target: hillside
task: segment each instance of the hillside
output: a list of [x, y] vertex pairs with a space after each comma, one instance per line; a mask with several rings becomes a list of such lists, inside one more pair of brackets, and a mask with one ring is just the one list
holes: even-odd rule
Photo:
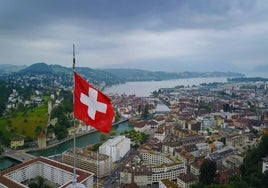
[[[0, 72], [0, 78], [4, 79], [7, 77], [11, 77], [15, 78], [21, 76], [27, 76], [44, 75], [48, 76], [57, 77], [61, 76], [64, 79], [60, 79], [64, 82], [71, 80], [72, 80], [72, 68], [66, 67], [59, 65], [49, 65], [45, 63], [36, 63], [24, 68], [18, 69], [18, 71], [14, 71], [7, 73], [7, 71], [4, 71]], [[121, 83], [125, 82], [123, 80], [115, 75], [111, 74], [111, 73], [100, 70], [96, 70], [86, 67], [78, 67], [77, 66], [76, 71], [80, 74], [87, 80], [91, 83], [96, 86], [102, 85], [104, 83], [107, 85], [112, 85]], [[8, 66], [7, 67], [3, 70], [7, 70]], [[68, 86], [68, 85], [61, 83], [64, 85]], [[67, 83], [70, 84], [70, 82]]]
[[157, 71], [154, 72], [145, 70], [133, 69], [102, 69], [103, 71], [108, 72], [114, 75], [116, 75], [120, 78], [126, 81], [146, 81], [155, 80], [153, 81], [164, 80], [176, 79], [187, 78], [208, 77], [244, 77], [245, 75], [240, 73], [232, 72], [215, 72], [217, 71], [211, 72], [187, 72], [189, 71], [178, 73], [173, 73], [169, 72]]
[[[150, 81], [154, 80], [155, 81], [175, 79], [186, 78], [209, 77], [244, 77], [244, 75], [240, 73], [232, 72], [190, 72], [188, 71], [179, 73], [173, 72], [156, 71], [152, 71], [136, 69], [93, 69], [86, 67], [76, 67], [76, 71], [81, 74], [84, 78], [94, 85], [96, 86], [113, 85], [126, 82], [137, 81]], [[13, 77], [27, 75], [27, 76], [40, 75], [44, 74], [45, 75], [58, 76], [56, 77], [60, 76], [64, 79], [61, 79], [63, 82], [67, 80], [72, 80], [72, 68], [59, 65], [49, 65], [45, 63], [36, 63], [31, 65], [16, 72], [13, 72], [9, 74], [1, 74], [7, 76], [9, 75]], [[68, 82], [69, 85], [72, 82]]]
[[8, 64], [0, 64], [0, 75], [4, 75], [14, 73], [19, 71], [27, 67], [25, 66], [10, 65]]
[[48, 74], [52, 74], [53, 72], [52, 68], [50, 68], [52, 67], [44, 63], [36, 63], [32, 65], [23, 69], [18, 72], [20, 74], [41, 74], [43, 73]]

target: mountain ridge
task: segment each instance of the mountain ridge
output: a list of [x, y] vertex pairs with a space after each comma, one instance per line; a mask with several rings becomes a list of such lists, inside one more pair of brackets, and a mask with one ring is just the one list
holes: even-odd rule
[[[241, 73], [233, 72], [222, 72], [218, 71], [208, 72], [196, 72], [186, 71], [178, 73], [174, 72], [157, 71], [153, 71], [138, 69], [117, 68], [103, 69], [94, 69], [86, 67], [76, 67], [75, 71], [76, 71], [85, 77], [89, 82], [100, 85], [100, 84], [105, 83], [105, 85], [112, 85], [126, 82], [137, 81], [156, 81], [176, 79], [184, 78], [205, 77], [244, 77], [245, 75]], [[16, 76], [17, 75], [21, 75], [28, 74], [26, 75], [40, 74], [63, 75], [68, 75], [71, 79], [73, 69], [70, 67], [65, 67], [61, 65], [56, 64], [52, 65], [49, 65], [43, 62], [38, 62], [40, 63], [35, 63], [31, 65], [24, 68], [22, 67], [19, 71], [15, 72], [11, 72], [10, 75]]]

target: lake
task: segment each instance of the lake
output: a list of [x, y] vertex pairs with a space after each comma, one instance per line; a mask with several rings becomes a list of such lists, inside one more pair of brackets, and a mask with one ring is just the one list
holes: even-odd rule
[[134, 82], [128, 82], [124, 84], [115, 85], [110, 87], [105, 88], [104, 93], [109, 94], [120, 94], [132, 95], [134, 94], [139, 97], [148, 97], [152, 92], [161, 88], [172, 88], [179, 85], [188, 86], [198, 85], [202, 83], [224, 82], [228, 82], [226, 77], [217, 77], [213, 78], [199, 78], [179, 79], [160, 81], [154, 81]]

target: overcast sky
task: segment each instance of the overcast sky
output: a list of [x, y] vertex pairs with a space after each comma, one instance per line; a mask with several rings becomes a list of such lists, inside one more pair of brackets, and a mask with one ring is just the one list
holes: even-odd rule
[[38, 62], [44, 62], [48, 64], [60, 64], [68, 67], [72, 67], [72, 44], [76, 45], [76, 60], [77, 66], [85, 66], [93, 68], [111, 67], [116, 64], [125, 64], [134, 66], [149, 63], [153, 63], [157, 66], [169, 62], [194, 65], [199, 63], [219, 65], [228, 64], [241, 68], [245, 67], [250, 68], [256, 65], [267, 65], [268, 53], [268, 0], [46, 0], [42, 1], [30, 0], [0, 0], [0, 64], [29, 65]]

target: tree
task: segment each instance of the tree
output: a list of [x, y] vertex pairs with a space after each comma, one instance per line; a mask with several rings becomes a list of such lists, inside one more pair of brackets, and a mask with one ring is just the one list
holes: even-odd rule
[[26, 116], [27, 114], [27, 109], [24, 105], [23, 103], [18, 103], [18, 111], [19, 111], [23, 112], [23, 116]]
[[264, 135], [263, 134], [262, 139], [257, 148], [251, 149], [253, 150], [248, 151], [243, 163], [240, 168], [243, 182], [244, 180], [249, 186], [250, 187], [267, 187], [266, 179], [266, 174], [262, 174], [262, 164], [261, 162], [263, 157], [266, 157], [268, 154], [268, 135]]
[[262, 175], [262, 185], [268, 185], [268, 171], [266, 170]]
[[244, 187], [242, 188], [247, 188], [249, 187], [247, 183], [245, 181], [241, 180], [241, 177], [237, 175], [234, 176], [233, 176], [229, 179], [229, 183], [227, 187], [228, 188], [239, 188]]
[[141, 105], [139, 103], [138, 108], [138, 114], [142, 113], [141, 112]]
[[37, 178], [33, 180], [33, 181], [28, 184], [28, 187], [31, 188], [50, 188], [50, 186], [46, 185], [45, 182], [44, 178], [41, 176], [37, 176]]
[[223, 111], [226, 112], [231, 112], [232, 109], [231, 109], [230, 105], [226, 103], [226, 104], [223, 105]]
[[212, 105], [208, 103], [209, 104], [202, 102], [201, 101], [198, 105], [198, 109], [204, 109], [210, 111], [211, 111], [212, 107]]
[[114, 130], [113, 129], [110, 133], [110, 136], [115, 136], [116, 135], [116, 131]]
[[106, 134], [101, 133], [100, 136], [100, 140], [103, 141], [107, 139], [107, 138]]
[[189, 187], [191, 188], [203, 188], [204, 186], [199, 183], [198, 184], [194, 184]]
[[53, 133], [54, 132], [54, 128], [53, 125], [50, 124], [47, 128], [47, 132], [49, 133]]
[[28, 185], [29, 188], [39, 188], [39, 185], [35, 182], [30, 182]]
[[135, 144], [131, 146], [134, 150], [137, 150], [138, 147], [139, 149], [139, 145], [135, 143]]
[[4, 148], [1, 144], [0, 147], [0, 155], [4, 152]]
[[42, 187], [44, 184], [44, 178], [42, 176], [38, 176], [37, 179], [37, 180], [39, 187]]
[[9, 118], [6, 123], [6, 126], [8, 130], [10, 130], [12, 126], [12, 122]]
[[257, 153], [258, 151], [259, 160], [261, 160], [261, 158], [266, 157], [268, 154], [268, 135], [263, 135], [262, 140], [259, 145], [258, 148]]
[[141, 134], [141, 144], [145, 143], [148, 139], [149, 137], [149, 135], [144, 133], [143, 131]]
[[205, 160], [202, 164], [200, 168], [200, 183], [202, 183], [204, 185], [209, 185], [213, 183], [215, 179], [216, 175], [216, 162], [212, 161], [207, 159], [208, 160]]
[[142, 116], [145, 120], [146, 119], [148, 118], [149, 110], [149, 108], [147, 104], [146, 104], [142, 114]]
[[54, 128], [54, 133], [55, 133], [58, 140], [60, 140], [66, 137], [68, 133], [65, 127], [57, 123]]
[[94, 144], [92, 149], [93, 151], [97, 151], [98, 149], [102, 144], [103, 143], [99, 142], [95, 144]]
[[43, 128], [39, 125], [35, 127], [35, 131], [36, 135], [39, 135], [42, 131], [43, 133]]
[[64, 100], [62, 101], [62, 105], [63, 107], [65, 112], [72, 112], [73, 110], [73, 104], [69, 102], [72, 101], [73, 97], [73, 95], [71, 91], [65, 90], [61, 90], [60, 92], [60, 96], [62, 96]]
[[6, 108], [6, 105], [8, 101], [8, 97], [11, 93], [11, 88], [8, 83], [7, 83], [4, 81], [0, 80], [0, 89], [1, 93], [0, 98], [0, 116], [1, 118]]

